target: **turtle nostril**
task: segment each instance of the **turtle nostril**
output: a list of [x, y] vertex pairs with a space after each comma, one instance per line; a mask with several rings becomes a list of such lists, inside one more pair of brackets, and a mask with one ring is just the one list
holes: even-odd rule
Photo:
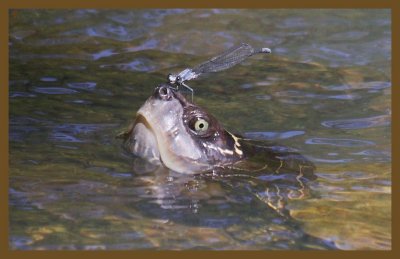
[[168, 89], [165, 87], [161, 87], [159, 90], [160, 95], [162, 96], [166, 96], [168, 93]]
[[171, 89], [170, 91], [169, 87], [163, 86], [158, 89], [158, 94], [161, 99], [165, 100], [169, 100], [171, 96]]

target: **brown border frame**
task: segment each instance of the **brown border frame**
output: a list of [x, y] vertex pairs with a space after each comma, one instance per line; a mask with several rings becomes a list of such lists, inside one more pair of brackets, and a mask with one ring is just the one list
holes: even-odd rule
[[[241, 1], [229, 0], [218, 0], [218, 2], [210, 0], [193, 2], [174, 0], [167, 1], [159, 0], [149, 0], [141, 2], [126, 0], [100, 1], [74, 0], [63, 1], [45, 0], [1, 0], [0, 5], [0, 102], [0, 148], [1, 152], [0, 159], [0, 195], [1, 199], [0, 206], [1, 215], [0, 220], [0, 258], [55, 258], [71, 258], [72, 256], [82, 258], [92, 257], [98, 259], [114, 256], [120, 258], [128, 258], [145, 256], [158, 257], [185, 258], [189, 256], [201, 258], [205, 256], [220, 257], [218, 256], [234, 257], [251, 256], [255, 258], [270, 256], [276, 256], [290, 258], [296, 257], [318, 258], [322, 256], [332, 257], [339, 256], [355, 256], [364, 258], [391, 257], [400, 258], [394, 255], [399, 252], [398, 231], [399, 225], [394, 219], [398, 218], [399, 212], [399, 202], [393, 202], [399, 195], [399, 161], [395, 159], [399, 157], [399, 137], [392, 133], [392, 251], [310, 251], [306, 252], [294, 251], [221, 251], [217, 252], [207, 251], [143, 251], [139, 250], [129, 251], [13, 251], [8, 249], [8, 167], [9, 163], [8, 134], [8, 118], [9, 114], [8, 103], [8, 10], [14, 8], [154, 8], [292, 8], [386, 8], [392, 10], [392, 118], [400, 118], [398, 113], [400, 103], [399, 99], [400, 73], [393, 73], [400, 70], [399, 60], [400, 32], [399, 24], [400, 14], [400, 5], [394, 0], [382, 0], [378, 1], [366, 0], [357, 2], [345, 0], [326, 1], [308, 0], [297, 1], [293, 0], [283, 0], [271, 2], [252, 0]], [[392, 132], [399, 132], [399, 121], [392, 119]]]

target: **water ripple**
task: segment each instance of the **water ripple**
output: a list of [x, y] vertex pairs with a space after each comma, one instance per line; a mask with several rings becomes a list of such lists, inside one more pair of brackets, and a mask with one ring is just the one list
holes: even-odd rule
[[308, 144], [315, 144], [337, 146], [350, 147], [363, 146], [370, 145], [374, 145], [375, 143], [371, 141], [360, 140], [350, 139], [343, 139], [325, 138], [309, 138], [311, 139], [307, 139], [305, 143]]
[[336, 33], [330, 36], [329, 39], [332, 40], [342, 41], [357, 40], [365, 37], [370, 34], [369, 33], [368, 31], [348, 31], [346, 32], [342, 32]]
[[319, 50], [329, 55], [337, 56], [343, 58], [350, 58], [351, 56], [351, 54], [345, 52], [337, 49], [329, 48], [324, 46], [320, 46], [322, 47], [319, 47]]
[[157, 68], [156, 67], [151, 61], [147, 59], [139, 58], [140, 59], [136, 59], [129, 63], [123, 63], [112, 65], [101, 65], [100, 68], [104, 68], [115, 67], [118, 69], [125, 71], [132, 71], [149, 72], [153, 71]]
[[373, 173], [369, 173], [361, 171], [345, 171], [347, 172], [343, 172], [342, 174], [344, 178], [348, 178], [360, 180], [363, 179], [371, 179], [376, 177]]
[[77, 82], [75, 83], [68, 83], [67, 86], [71, 88], [83, 90], [92, 91], [96, 88], [97, 83], [93, 82]]
[[10, 125], [9, 140], [12, 141], [16, 141], [21, 142], [25, 140], [29, 135], [30, 134], [34, 132], [38, 132], [40, 130], [37, 128], [32, 126], [22, 125]]
[[9, 140], [12, 141], [24, 141], [28, 139], [31, 133], [33, 133], [41, 131], [40, 127], [37, 125], [44, 123], [46, 123], [46, 121], [39, 120], [34, 118], [21, 116], [16, 116], [18, 117], [11, 117], [9, 123]]
[[140, 45], [133, 47], [126, 48], [126, 51], [129, 52], [141, 51], [142, 50], [153, 49], [157, 48], [158, 44], [158, 40], [154, 39], [150, 39], [144, 42]]
[[354, 83], [350, 85], [344, 84], [346, 85], [333, 85], [324, 87], [325, 89], [335, 91], [342, 91], [356, 89], [361, 89], [380, 90], [392, 87], [391, 86], [391, 82], [383, 81], [369, 81], [371, 82], [366, 82]]
[[354, 180], [367, 180], [372, 179], [376, 177], [374, 173], [370, 173], [362, 171], [346, 171], [342, 172], [337, 172], [333, 173], [321, 172], [318, 173], [318, 177], [328, 180], [332, 182], [336, 182]]
[[79, 54], [55, 54], [57, 53], [51, 54], [46, 54], [28, 53], [24, 54], [20, 53], [16, 54], [10, 54], [10, 59], [17, 59], [25, 61], [43, 59], [51, 59], [55, 60], [64, 59], [71, 59], [86, 60], [88, 59], [88, 55], [83, 53]]
[[[144, 28], [133, 27], [129, 27], [121, 25], [117, 25], [109, 23], [104, 24], [100, 24], [92, 27], [87, 27], [83, 33], [91, 37], [98, 37], [107, 38], [120, 41], [130, 41], [138, 38], [142, 36], [145, 32]], [[76, 34], [74, 31], [70, 34]], [[82, 32], [79, 33], [82, 34]]]
[[355, 155], [374, 156], [374, 157], [377, 156], [382, 156], [389, 157], [391, 156], [390, 152], [377, 150], [365, 150], [355, 153], [351, 153]]
[[34, 87], [33, 90], [35, 92], [45, 94], [73, 94], [78, 93], [78, 91], [71, 89], [59, 87]]
[[243, 89], [248, 89], [253, 88], [253, 84], [249, 83], [246, 83], [239, 86]]
[[353, 155], [362, 156], [363, 158], [363, 160], [373, 161], [386, 162], [390, 162], [391, 160], [391, 153], [386, 151], [380, 150], [364, 150], [362, 151], [351, 154]]
[[353, 159], [334, 159], [336, 160], [331, 159], [327, 159], [317, 158], [309, 156], [306, 157], [310, 158], [313, 162], [330, 163], [347, 163], [351, 161], [353, 161]]
[[62, 124], [54, 127], [54, 130], [58, 132], [67, 132], [73, 134], [78, 134], [82, 133], [85, 134], [89, 133], [105, 128], [116, 126], [116, 124]]
[[68, 101], [67, 101], [68, 103], [81, 104], [87, 105], [92, 104], [92, 102], [87, 100], [77, 99], [76, 100]]
[[103, 50], [97, 53], [92, 54], [93, 61], [94, 59], [95, 61], [104, 57], [107, 57], [118, 54], [118, 53], [113, 52], [113, 50], [111, 49], [105, 49], [107, 50]]
[[83, 142], [83, 141], [71, 135], [69, 135], [65, 133], [59, 132], [52, 132], [50, 135], [49, 139], [52, 141], [59, 142], [66, 142], [79, 143]]
[[29, 30], [23, 30], [10, 32], [10, 37], [11, 37], [17, 40], [23, 40], [25, 38], [35, 34], [36, 32], [35, 30], [31, 29]]
[[78, 44], [88, 39], [86, 38], [88, 37], [73, 37], [75, 38], [67, 37], [64, 37], [60, 38], [49, 38], [36, 40], [30, 43], [33, 45], [38, 46], [52, 46], [63, 45]]
[[117, 125], [115, 124], [60, 124], [55, 126], [54, 126], [49, 138], [50, 140], [58, 142], [70, 142], [74, 143], [87, 142], [84, 140], [82, 140], [77, 137], [77, 135], [82, 134], [87, 134], [100, 130], [111, 127], [115, 127]]
[[86, 66], [82, 65], [77, 65], [71, 66], [65, 65], [67, 66], [62, 66], [63, 69], [70, 70], [79, 70], [77, 71], [81, 70], [85, 70], [86, 68]]
[[382, 115], [378, 116], [363, 118], [351, 119], [335, 120], [323, 121], [321, 124], [325, 127], [339, 129], [357, 129], [368, 128], [385, 126], [389, 126], [391, 123], [391, 116], [389, 115]]
[[302, 131], [288, 131], [286, 132], [248, 132], [244, 133], [244, 136], [248, 138], [257, 139], [273, 140], [276, 139], [287, 139], [296, 136], [302, 135], [306, 132]]
[[45, 82], [53, 82], [57, 81], [57, 78], [53, 77], [44, 77], [40, 78], [40, 81]]
[[386, 186], [367, 186], [355, 185], [357, 186], [352, 186], [351, 189], [353, 190], [365, 192], [383, 193], [390, 194], [391, 192], [391, 188]]
[[291, 17], [285, 19], [276, 25], [277, 27], [282, 29], [293, 28], [303, 28], [308, 26], [310, 24], [302, 17]]
[[28, 198], [29, 196], [29, 194], [10, 188], [9, 191], [9, 206], [17, 207], [19, 209], [25, 210], [29, 210], [33, 209], [33, 207]]
[[269, 95], [258, 95], [254, 98], [261, 100], [270, 100], [273, 98]]
[[31, 93], [23, 92], [17, 92], [15, 91], [11, 92], [11, 90], [9, 96], [10, 98], [23, 97], [36, 97], [36, 95]]
[[290, 91], [283, 91], [277, 92], [273, 95], [277, 97], [299, 98], [305, 98], [322, 99], [320, 100], [327, 99], [348, 100], [354, 100], [359, 99], [362, 97], [360, 95], [356, 94], [351, 94], [331, 95], [310, 93], [308, 93], [300, 91], [288, 90]]

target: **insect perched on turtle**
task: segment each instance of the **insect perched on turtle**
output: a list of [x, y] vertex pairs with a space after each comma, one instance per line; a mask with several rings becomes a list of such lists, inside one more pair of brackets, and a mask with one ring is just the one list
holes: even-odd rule
[[[182, 85], [186, 87], [185, 81], [193, 79], [205, 73], [220, 71], [231, 67], [243, 61], [248, 57], [258, 53], [271, 53], [270, 49], [264, 48], [257, 50], [247, 44], [243, 44], [230, 50], [203, 63], [192, 69], [187, 68], [177, 75], [169, 75], [167, 83], [162, 84], [155, 88], [154, 92], [138, 111], [135, 121], [131, 124], [129, 130], [122, 134], [125, 139], [125, 146], [130, 152], [151, 162], [161, 164], [176, 172], [190, 174], [230, 167], [244, 166], [247, 170], [250, 163], [243, 163], [243, 161], [250, 161], [256, 159], [264, 162], [263, 167], [274, 172], [288, 165], [292, 166], [294, 171], [298, 172], [300, 166], [313, 169], [313, 165], [302, 156], [296, 153], [285, 151], [272, 145], [262, 145], [251, 140], [234, 135], [228, 131], [219, 123], [217, 119], [201, 107], [188, 100], [180, 93], [179, 88]], [[303, 170], [307, 172], [311, 170]]]

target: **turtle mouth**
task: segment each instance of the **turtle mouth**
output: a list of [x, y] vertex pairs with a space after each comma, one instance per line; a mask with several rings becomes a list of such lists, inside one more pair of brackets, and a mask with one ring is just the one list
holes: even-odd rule
[[148, 134], [150, 134], [155, 138], [157, 138], [157, 131], [156, 133], [157, 127], [157, 119], [152, 116], [146, 116], [146, 111], [143, 112], [139, 111], [136, 113], [135, 125], [141, 124], [148, 130]]
[[136, 116], [135, 120], [135, 124], [139, 124], [140, 123], [144, 125], [147, 129], [149, 129], [152, 133], [154, 135], [153, 129], [150, 124], [147, 120], [145, 116], [140, 113], [139, 112]]
[[134, 131], [134, 138], [133, 153], [137, 155], [146, 157], [151, 160], [156, 161], [160, 161], [160, 153], [157, 141], [157, 138], [153, 128], [146, 117], [142, 114], [138, 113], [135, 120], [133, 129]]

